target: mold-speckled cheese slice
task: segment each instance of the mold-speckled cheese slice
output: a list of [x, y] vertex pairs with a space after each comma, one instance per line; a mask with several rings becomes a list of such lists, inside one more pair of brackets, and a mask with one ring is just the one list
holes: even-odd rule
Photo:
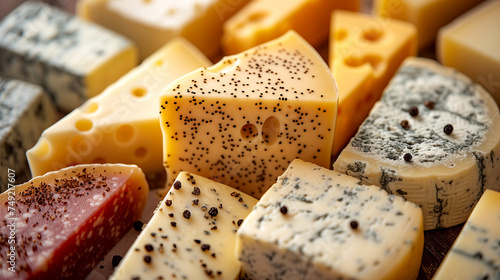
[[332, 279], [415, 279], [419, 270], [424, 241], [422, 212], [418, 206], [375, 186], [362, 185], [358, 179], [296, 159], [265, 194], [238, 230], [237, 255], [242, 267], [242, 274], [245, 279], [309, 279], [313, 280]]
[[272, 185], [293, 159], [299, 157], [325, 167], [329, 166], [337, 108], [337, 88], [333, 77], [328, 67], [316, 51], [295, 32], [291, 31], [281, 37], [237, 55], [227, 57], [212, 67], [197, 70], [171, 83], [160, 95], [160, 121], [164, 144], [164, 163], [170, 183], [180, 171], [190, 171], [239, 189], [258, 198]]
[[[149, 190], [144, 174], [137, 166], [112, 164], [101, 165], [95, 164], [71, 167], [48, 173], [12, 188], [0, 195], [0, 220], [2, 224], [0, 228], [0, 279], [83, 279], [130, 228], [134, 222], [140, 217], [145, 206]], [[14, 261], [10, 263], [12, 252], [15, 254]], [[14, 239], [10, 238], [14, 232]], [[15, 243], [8, 242], [15, 239]]]
[[191, 279], [195, 280], [206, 279], [237, 279], [240, 271], [240, 267], [235, 256], [236, 231], [257, 202], [257, 200], [232, 188], [191, 173], [182, 172], [178, 176], [172, 187], [157, 209], [154, 215], [135, 242], [129, 250], [111, 278], [115, 280], [128, 279], [157, 279], [161, 276], [165, 279]]
[[448, 227], [464, 222], [481, 196], [485, 189], [500, 189], [500, 116], [498, 107], [490, 95], [480, 86], [473, 83], [470, 79], [454, 70], [440, 65], [436, 62], [421, 58], [408, 58], [385, 90], [381, 99], [374, 107], [355, 135], [333, 165], [335, 170], [358, 178], [366, 183], [377, 185], [391, 193], [400, 195], [422, 207], [425, 230]]

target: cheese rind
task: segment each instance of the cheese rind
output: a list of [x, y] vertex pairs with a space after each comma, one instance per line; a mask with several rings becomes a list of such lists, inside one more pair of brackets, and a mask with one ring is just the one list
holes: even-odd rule
[[317, 1], [303, 0], [253, 0], [239, 11], [232, 17], [224, 23], [222, 42], [225, 55], [233, 54], [241, 52], [276, 38], [284, 34], [289, 30], [294, 30], [313, 46], [318, 47], [327, 41], [328, 33], [328, 24], [332, 10], [339, 9], [358, 11], [360, 4], [358, 0], [343, 1], [335, 0], [321, 0]]
[[411, 24], [397, 20], [388, 20], [384, 18], [370, 15], [337, 10], [332, 13], [330, 33], [329, 64], [339, 88], [339, 106], [332, 153], [335, 158], [348, 143], [370, 111], [376, 101], [380, 99], [381, 94], [405, 58], [417, 55], [416, 28]]
[[474, 81], [482, 85], [494, 98], [499, 106], [500, 104], [500, 53], [497, 48], [500, 44], [500, 36], [492, 36], [500, 24], [500, 1], [487, 1], [479, 5], [472, 10], [464, 14], [448, 25], [440, 29], [437, 42], [437, 55], [440, 62], [445, 65], [456, 69], [470, 77]]
[[141, 167], [146, 174], [163, 174], [162, 145], [163, 145], [158, 113], [158, 97], [162, 89], [175, 79], [189, 72], [201, 67], [211, 65], [210, 61], [188, 42], [181, 38], [175, 38], [135, 68], [109, 87], [99, 95], [90, 99], [84, 104], [44, 131], [37, 144], [26, 153], [32, 174], [35, 176], [70, 165], [82, 163], [102, 162], [135, 164]]
[[242, 275], [247, 279], [415, 279], [418, 273], [423, 249], [423, 234], [422, 213], [418, 206], [399, 197], [392, 195], [377, 187], [363, 185], [355, 178], [296, 159], [263, 196], [243, 223], [237, 234], [237, 255], [242, 267]]
[[291, 31], [279, 38], [237, 55], [227, 57], [212, 67], [196, 70], [170, 84], [163, 92], [160, 98], [160, 118], [164, 144], [164, 163], [170, 185], [180, 171], [189, 171], [223, 183], [259, 198], [286, 168], [291, 161], [297, 157], [325, 166], [329, 166], [336, 114], [337, 96], [336, 84], [329, 69], [317, 52], [295, 32]]
[[377, 102], [367, 118], [333, 165], [335, 170], [358, 178], [363, 182], [380, 186], [391, 193], [400, 195], [422, 207], [424, 218], [424, 226], [426, 230], [453, 226], [465, 221], [485, 189], [500, 189], [500, 116], [498, 108], [489, 94], [480, 86], [475, 84], [464, 75], [440, 65], [436, 62], [421, 58], [408, 58], [384, 92], [381, 100]]
[[87, 99], [98, 94], [137, 64], [137, 53], [135, 45], [130, 41], [121, 36], [94, 24], [82, 20], [58, 9], [37, 1], [28, 1], [21, 5], [0, 22], [0, 75], [23, 80], [42, 86], [62, 112], [68, 112], [80, 105]]
[[0, 133], [0, 192], [6, 191], [7, 187], [9, 169], [15, 172], [16, 183], [26, 182], [31, 178], [25, 152], [34, 145], [44, 130], [58, 120], [54, 105], [41, 87], [32, 84], [17, 80], [7, 79], [0, 77], [0, 114], [1, 118]]
[[490, 190], [486, 190], [477, 204], [465, 225], [441, 264], [433, 278], [434, 280], [447, 279], [500, 279], [500, 193]]
[[176, 279], [238, 279], [240, 268], [234, 253], [237, 229], [257, 202], [257, 200], [232, 188], [197, 175], [182, 171], [177, 177], [171, 189], [157, 208], [154, 215], [127, 253], [111, 278], [117, 280], [138, 278], [143, 279], [156, 279], [160, 276]]
[[147, 1], [141, 0], [79, 0], [77, 4], [77, 14], [84, 18], [102, 25], [128, 37], [138, 45], [141, 59], [146, 58], [170, 40], [177, 37], [181, 36], [189, 40], [206, 55], [211, 58], [220, 56], [220, 38], [222, 34], [222, 24], [250, 0], [190, 0], [174, 1], [152, 0]]

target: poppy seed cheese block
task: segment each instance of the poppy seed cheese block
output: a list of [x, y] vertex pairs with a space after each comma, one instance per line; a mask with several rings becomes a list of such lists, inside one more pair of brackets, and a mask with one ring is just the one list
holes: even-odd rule
[[498, 107], [490, 95], [480, 86], [473, 83], [470, 79], [456, 71], [429, 60], [420, 58], [407, 58], [402, 66], [355, 135], [333, 165], [334, 170], [359, 178], [362, 182], [377, 185], [391, 193], [400, 195], [422, 207], [424, 218], [424, 226], [426, 230], [453, 226], [465, 221], [486, 188], [499, 190], [500, 186], [500, 117]]
[[358, 179], [297, 159], [293, 161], [285, 172], [260, 200], [238, 230], [236, 254], [242, 266], [243, 279], [309, 279], [313, 280], [332, 279], [415, 279], [419, 270], [424, 241], [422, 212], [418, 206], [375, 186], [362, 185]]
[[232, 188], [197, 175], [182, 171], [178, 176], [169, 192], [156, 210], [154, 215], [135, 242], [129, 250], [111, 278], [115, 280], [132, 279], [225, 279], [229, 280], [238, 279], [240, 268], [234, 253], [236, 238], [236, 231], [257, 202], [256, 199]]
[[41, 87], [22, 81], [2, 78], [0, 76], [0, 184], [0, 192], [5, 191], [7, 187], [8, 175], [8, 169], [16, 171], [16, 180], [19, 182], [25, 182], [31, 178], [25, 152], [35, 144], [44, 129], [56, 122], [58, 117], [52, 102]]
[[[111, 165], [83, 165], [71, 167], [36, 177], [28, 182], [9, 189], [0, 195], [0, 217], [2, 224], [0, 231], [0, 279], [84, 279], [102, 258], [121, 238], [141, 215], [146, 203], [149, 188], [144, 175], [137, 166], [127, 165]], [[11, 254], [15, 254], [13, 265], [9, 263]], [[15, 245], [11, 242], [15, 239]]]
[[160, 120], [164, 144], [164, 163], [170, 183], [180, 171], [189, 171], [236, 188], [255, 197], [260, 197], [295, 158], [299, 157], [325, 167], [329, 166], [337, 108], [337, 91], [335, 82], [328, 67], [316, 51], [295, 32], [291, 31], [281, 37], [237, 55], [227, 57], [212, 67], [197, 70], [171, 83], [160, 95]]
[[500, 193], [490, 190], [486, 190], [477, 204], [457, 239], [441, 264], [433, 279], [437, 280], [456, 279], [500, 279]]
[[135, 66], [137, 62], [137, 51], [135, 45], [125, 38], [92, 23], [84, 21], [59, 9], [37, 1], [28, 1], [18, 7], [0, 22], [0, 75], [27, 81], [42, 86], [57, 106], [59, 110], [66, 113], [80, 105], [88, 98], [97, 95], [109, 85]]

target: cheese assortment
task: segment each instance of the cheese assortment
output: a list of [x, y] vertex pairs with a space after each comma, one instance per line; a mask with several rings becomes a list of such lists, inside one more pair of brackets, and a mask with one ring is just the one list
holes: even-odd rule
[[490, 95], [480, 86], [475, 84], [464, 75], [424, 58], [407, 58], [381, 97], [346, 148], [341, 153], [333, 166], [335, 170], [360, 179], [363, 182], [377, 185], [391, 193], [399, 195], [419, 205], [422, 209], [424, 216], [424, 226], [426, 230], [453, 226], [464, 222], [481, 196], [485, 189], [499, 190], [500, 158], [500, 115], [498, 107]]
[[312, 47], [295, 32], [291, 31], [281, 37], [237, 55], [227, 57], [211, 67], [197, 70], [171, 83], [160, 96], [160, 120], [164, 144], [164, 163], [169, 183], [182, 171], [192, 172], [236, 188], [258, 199], [297, 156], [325, 167], [329, 166], [338, 99], [335, 81], [326, 64]]
[[337, 10], [332, 13], [330, 33], [329, 56], [329, 64], [339, 89], [339, 99], [337, 120], [332, 153], [336, 157], [348, 143], [375, 103], [380, 97], [384, 89], [405, 58], [417, 54], [416, 29], [412, 24], [397, 20], [388, 21], [380, 17], [346, 11]]
[[253, 0], [228, 20], [224, 23], [222, 40], [223, 50], [226, 55], [239, 53], [256, 46], [281, 36], [289, 30], [294, 30], [315, 47], [319, 47], [327, 41], [328, 33], [328, 24], [331, 12], [335, 9], [342, 9], [354, 11], [359, 11], [360, 7], [360, 0], [351, 0], [347, 1], [337, 0], [319, 0], [315, 1], [307, 0]]
[[500, 44], [500, 36], [496, 36], [491, 33], [489, 29], [492, 26], [500, 26], [500, 1], [487, 1], [479, 5], [472, 10], [462, 15], [451, 23], [440, 29], [438, 38], [436, 51], [439, 61], [443, 64], [454, 68], [465, 74], [488, 90], [495, 99], [498, 105], [500, 102], [500, 53], [497, 48]]
[[143, 173], [137, 166], [117, 164], [111, 165], [82, 165], [63, 169], [40, 176], [0, 194], [0, 218], [2, 222], [0, 229], [0, 279], [83, 279], [96, 265], [100, 260], [120, 239], [140, 216], [144, 208], [149, 189]]
[[28, 1], [19, 6], [0, 22], [0, 76], [24, 80], [42, 86], [57, 106], [60, 111], [66, 113], [79, 106], [88, 98], [96, 95], [109, 85], [135, 66], [137, 62], [137, 53], [135, 45], [130, 41], [95, 24], [89, 23], [58, 9], [37, 1]]
[[224, 185], [192, 173], [182, 172], [177, 177], [170, 190], [158, 207], [154, 215], [129, 250], [111, 278], [115, 280], [130, 279], [156, 279], [160, 278], [177, 279], [226, 279], [231, 280], [239, 278], [240, 267], [235, 255], [236, 231], [257, 202], [255, 198]]
[[244, 279], [389, 279], [415, 279], [419, 270], [424, 241], [422, 212], [418, 206], [375, 186], [361, 185], [358, 179], [296, 159], [263, 196], [241, 226], [237, 234], [237, 256], [242, 266], [242, 274]]
[[433, 278], [434, 280], [447, 279], [500, 279], [500, 226], [500, 193], [490, 190], [486, 190], [464, 226], [464, 227]]
[[25, 152], [33, 146], [45, 129], [57, 121], [58, 117], [54, 105], [48, 96], [41, 87], [19, 80], [0, 78], [0, 114], [1, 118], [0, 133], [0, 192], [7, 190], [8, 174], [8, 168], [16, 172], [16, 180], [19, 182], [24, 182], [30, 179], [29, 167], [26, 159]]
[[446, 25], [454, 19], [484, 0], [425, 0], [421, 1], [403, 0], [374, 0], [374, 13], [387, 18], [388, 20], [395, 19], [407, 21], [415, 25], [418, 31], [418, 43], [420, 49], [427, 48], [434, 43], [437, 35], [440, 28]]
[[138, 45], [141, 60], [146, 58], [170, 40], [180, 36], [189, 40], [206, 55], [211, 58], [220, 57], [220, 39], [222, 35], [222, 24], [250, 0], [184, 0], [180, 1], [148, 0], [77, 0], [77, 14], [86, 19], [100, 24], [133, 40]]
[[198, 68], [211, 65], [210, 61], [185, 39], [177, 38], [171, 41], [144, 61], [138, 66], [110, 86], [99, 95], [90, 99], [84, 104], [44, 131], [36, 145], [27, 152], [27, 156], [32, 175], [36, 176], [68, 166], [83, 163], [119, 163], [136, 164], [147, 174], [159, 174], [164, 173], [162, 154], [162, 139], [158, 116], [158, 100], [161, 90], [174, 80], [183, 75]]

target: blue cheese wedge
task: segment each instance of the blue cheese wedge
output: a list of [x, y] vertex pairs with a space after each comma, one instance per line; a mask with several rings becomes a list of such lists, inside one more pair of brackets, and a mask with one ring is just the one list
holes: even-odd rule
[[486, 190], [473, 211], [457, 239], [443, 261], [433, 278], [434, 280], [447, 279], [500, 279], [500, 193], [490, 190]]
[[0, 192], [6, 191], [8, 184], [8, 174], [12, 174], [10, 178], [15, 178], [15, 184], [19, 184], [30, 179], [30, 174], [25, 152], [35, 144], [44, 130], [58, 120], [58, 115], [52, 102], [41, 87], [22, 81], [4, 78], [0, 77], [0, 187]]
[[245, 220], [238, 231], [236, 253], [242, 267], [242, 276], [246, 279], [390, 279], [415, 279], [418, 273], [423, 250], [423, 220], [420, 208], [416, 205], [375, 186], [362, 185], [358, 179], [297, 159], [293, 161], [277, 181], [264, 195]]
[[111, 278], [115, 280], [130, 279], [191, 279], [195, 280], [210, 279], [237, 279], [240, 272], [240, 266], [236, 259], [235, 253], [236, 231], [257, 202], [255, 198], [240, 192], [235, 189], [200, 176], [186, 172], [181, 172], [177, 177], [170, 190], [156, 210], [154, 215], [122, 260]]
[[359, 178], [364, 183], [377, 185], [390, 193], [399, 195], [419, 205], [423, 210], [425, 230], [448, 227], [465, 222], [485, 189], [500, 190], [500, 116], [498, 108], [491, 96], [481, 87], [457, 71], [444, 67], [433, 61], [421, 58], [408, 58], [385, 90], [381, 99], [374, 107], [367, 118], [333, 165], [334, 170]]
[[87, 22], [49, 5], [34, 1], [23, 3], [0, 22], [0, 75], [27, 81], [42, 86], [51, 97], [61, 112], [67, 112], [82, 104], [87, 98], [96, 95], [113, 82], [137, 64], [137, 51], [135, 45], [127, 39], [92, 23]]

